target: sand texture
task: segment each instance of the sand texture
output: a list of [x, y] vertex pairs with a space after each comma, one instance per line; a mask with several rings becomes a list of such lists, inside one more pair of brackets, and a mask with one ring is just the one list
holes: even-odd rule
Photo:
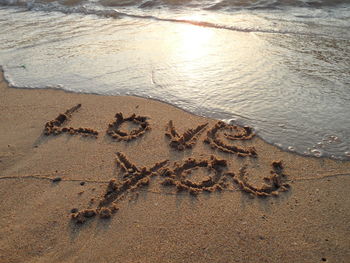
[[57, 90], [36, 90], [9, 88], [1, 72], [0, 81], [0, 215], [0, 262], [222, 262], [350, 262], [350, 163], [325, 159], [307, 158], [282, 151], [258, 138], [249, 127], [230, 126], [214, 120], [192, 115], [167, 104], [142, 98], [121, 96], [116, 97], [69, 93]]

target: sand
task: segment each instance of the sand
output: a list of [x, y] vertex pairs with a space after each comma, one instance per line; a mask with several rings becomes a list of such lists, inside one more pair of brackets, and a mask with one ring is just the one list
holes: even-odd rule
[[[326, 159], [308, 158], [285, 152], [252, 135], [251, 130], [226, 126], [214, 120], [193, 115], [161, 102], [134, 97], [120, 96], [104, 96], [68, 93], [60, 90], [36, 90], [9, 88], [1, 72], [0, 81], [0, 133], [0, 262], [350, 262], [350, 163]], [[78, 104], [82, 105], [71, 111], [65, 112]]]

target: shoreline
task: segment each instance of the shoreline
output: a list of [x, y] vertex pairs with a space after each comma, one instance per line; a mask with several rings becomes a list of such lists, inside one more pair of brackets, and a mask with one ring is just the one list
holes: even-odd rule
[[[68, 94], [77, 94], [88, 95], [112, 97], [138, 98], [153, 101], [164, 104], [182, 111], [189, 114], [197, 116], [202, 118], [206, 118], [218, 121], [223, 121], [229, 124], [241, 126], [241, 122], [236, 122], [230, 123], [224, 120], [212, 118], [206, 116], [193, 113], [176, 105], [174, 105], [169, 102], [163, 101], [159, 99], [155, 98], [148, 98], [136, 95], [110, 95], [95, 93], [82, 93], [64, 89], [59, 87], [53, 87], [37, 88], [33, 87], [29, 88], [24, 87], [12, 86], [6, 78], [5, 75], [6, 75], [3, 66], [0, 65], [0, 72], [2, 75], [2, 80], [5, 81], [9, 88], [17, 89], [22, 90], [44, 90], [57, 91], [61, 91]], [[264, 142], [281, 150], [292, 154], [296, 154], [302, 157], [320, 159], [328, 159], [345, 162], [350, 162], [349, 157], [345, 156], [340, 156], [332, 157], [332, 155], [325, 155], [319, 156], [308, 154], [293, 150], [289, 150], [284, 146], [280, 146], [273, 142], [269, 142], [263, 138], [257, 133], [256, 136]], [[240, 116], [239, 114], [235, 116]]]
[[[205, 261], [216, 262], [347, 262], [350, 258], [348, 229], [350, 214], [347, 190], [350, 185], [350, 162], [320, 158], [304, 157], [293, 153], [285, 152], [255, 136], [250, 139], [247, 131], [238, 139], [224, 141], [240, 148], [245, 156], [224, 152], [210, 144], [203, 143], [218, 121], [194, 115], [162, 102], [136, 97], [69, 93], [61, 90], [9, 88], [0, 71], [1, 110], [0, 165], [0, 197], [3, 201], [0, 211], [3, 216], [0, 220], [0, 262], [91, 262], [95, 261], [130, 262], [201, 262]], [[68, 124], [62, 123], [68, 130], [62, 134], [45, 136], [44, 125], [79, 103], [80, 108], [69, 114]], [[186, 130], [208, 123], [204, 128], [184, 144], [164, 135], [170, 120], [177, 134], [183, 135]], [[79, 211], [94, 210], [97, 214], [80, 224], [71, 219], [73, 208]], [[262, 197], [264, 177], [271, 177], [283, 182], [272, 184], [275, 195]], [[120, 134], [113, 128], [108, 135], [108, 127], [116, 121], [115, 114], [120, 112], [123, 116]], [[101, 217], [101, 201], [108, 210], [115, 204], [117, 208], [108, 220]], [[122, 188], [115, 187], [108, 193], [112, 178], [116, 184], [126, 182], [125, 178], [131, 181]], [[129, 128], [126, 118], [134, 115], [148, 118], [137, 119]], [[135, 137], [127, 141], [128, 131], [138, 129], [140, 124], [142, 129], [134, 133]], [[167, 185], [163, 182], [170, 177], [178, 185]], [[182, 174], [184, 168], [190, 182], [177, 177]], [[201, 184], [210, 182], [208, 176], [213, 182], [211, 191]], [[128, 169], [135, 169], [127, 176], [122, 170], [123, 164]], [[251, 146], [255, 149], [258, 157], [251, 157]], [[91, 136], [84, 131], [98, 131], [97, 135]], [[142, 173], [142, 167], [145, 167], [153, 173]], [[212, 158], [225, 161], [214, 164]], [[288, 189], [282, 190], [283, 184], [289, 184]], [[163, 173], [158, 172], [164, 167], [169, 169]], [[177, 187], [187, 187], [179, 193]], [[160, 168], [163, 160], [169, 161]], [[186, 143], [193, 144], [187, 149]]]

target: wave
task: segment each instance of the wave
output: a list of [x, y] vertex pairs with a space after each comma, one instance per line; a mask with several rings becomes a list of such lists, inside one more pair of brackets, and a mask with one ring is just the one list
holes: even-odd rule
[[[95, 15], [104, 18], [120, 18], [127, 17], [177, 23], [183, 23], [198, 26], [241, 32], [254, 33], [269, 33], [284, 34], [328, 36], [327, 34], [306, 32], [301, 28], [290, 27], [278, 28], [264, 25], [244, 26], [235, 24], [231, 24], [227, 21], [222, 21], [210, 22], [203, 20], [202, 21], [179, 18], [179, 14], [188, 14], [188, 8], [198, 8], [204, 12], [210, 12], [218, 10], [237, 9], [245, 9], [249, 10], [266, 8], [272, 10], [282, 7], [296, 7], [307, 8], [307, 10], [291, 10], [287, 9], [287, 22], [292, 19], [296, 20], [317, 18], [317, 15], [326, 16], [321, 18], [326, 19], [330, 18], [332, 26], [343, 25], [349, 18], [350, 0], [0, 0], [0, 6], [9, 6], [25, 8], [32, 11], [59, 12], [66, 14], [74, 14]], [[316, 12], [309, 7], [336, 6], [342, 4], [348, 4], [332, 11]], [[173, 13], [156, 11], [162, 7], [167, 7], [178, 8], [177, 12]], [[283, 17], [277, 15], [271, 19], [275, 21], [279, 16], [283, 21]], [[159, 15], [161, 13], [166, 14], [165, 16]], [[337, 19], [338, 24], [333, 23]], [[267, 21], [271, 18], [267, 16]], [[347, 28], [348, 23], [344, 24]], [[153, 8], [154, 11], [148, 10]]]
[[[31, 4], [27, 3], [27, 9], [32, 10], [50, 12], [60, 12], [66, 14], [74, 14], [95, 15], [99, 17], [120, 19], [124, 17], [167, 22], [188, 24], [202, 27], [248, 33], [262, 33], [294, 35], [303, 35], [314, 36], [314, 35], [327, 37], [327, 34], [307, 32], [296, 29], [298, 28], [282, 29], [270, 27], [270, 28], [255, 26], [246, 26], [215, 23], [202, 20], [196, 20], [167, 17], [163, 17], [152, 15], [148, 15], [124, 12], [116, 9], [104, 9], [88, 8], [83, 5], [75, 6], [69, 6], [50, 4], [49, 5], [35, 4], [32, 0]], [[5, 1], [13, 3], [21, 3], [23, 6], [26, 0], [0, 0], [0, 4]], [[67, 4], [72, 4], [80, 2], [87, 0], [61, 0]], [[130, 1], [124, 1], [125, 6]], [[49, 2], [53, 0], [45, 0]], [[102, 0], [105, 1], [112, 1], [110, 0]], [[173, 1], [169, 0], [167, 1], [171, 2]]]
[[276, 9], [286, 7], [307, 7], [314, 8], [329, 7], [346, 4], [350, 4], [350, 0], [220, 0], [167, 0], [98, 0], [97, 2], [94, 0], [0, 0], [0, 5], [7, 6], [25, 6], [29, 7], [37, 5], [50, 5], [57, 4], [70, 7], [85, 4], [95, 5], [96, 3], [103, 6], [114, 7], [127, 7], [132, 6], [144, 9], [165, 7], [174, 8], [192, 7], [207, 10], [221, 10], [244, 9]]
[[242, 0], [222, 0], [224, 1], [219, 1], [205, 8], [205, 9], [210, 10], [234, 9], [276, 9], [284, 7], [308, 7], [315, 8], [328, 7], [340, 5], [345, 4], [349, 4], [349, 0], [295, 0], [272, 0], [268, 1], [260, 0], [252, 0], [248, 1]]

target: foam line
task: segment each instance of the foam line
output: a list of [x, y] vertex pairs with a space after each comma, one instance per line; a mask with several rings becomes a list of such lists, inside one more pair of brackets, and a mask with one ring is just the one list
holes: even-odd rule
[[[327, 34], [319, 34], [304, 32], [298, 32], [290, 30], [276, 30], [272, 29], [250, 28], [244, 28], [232, 25], [227, 25], [210, 22], [206, 21], [202, 21], [186, 19], [174, 18], [170, 18], [160, 17], [152, 15], [147, 15], [135, 14], [119, 11], [117, 9], [101, 10], [92, 9], [86, 8], [82, 6], [76, 7], [72, 7], [48, 5], [44, 5], [33, 3], [28, 3], [26, 7], [29, 10], [37, 11], [56, 12], [60, 12], [66, 14], [78, 14], [95, 15], [100, 17], [109, 18], [120, 19], [124, 17], [135, 18], [139, 19], [152, 20], [163, 22], [179, 23], [208, 28], [227, 30], [238, 32], [249, 33], [260, 33], [279, 34], [283, 34], [304, 35], [308, 35], [313, 36], [315, 35], [327, 37]], [[16, 5], [14, 4], [3, 4], [4, 5]], [[23, 7], [23, 4], [19, 6]], [[0, 0], [0, 5], [2, 3]]]

